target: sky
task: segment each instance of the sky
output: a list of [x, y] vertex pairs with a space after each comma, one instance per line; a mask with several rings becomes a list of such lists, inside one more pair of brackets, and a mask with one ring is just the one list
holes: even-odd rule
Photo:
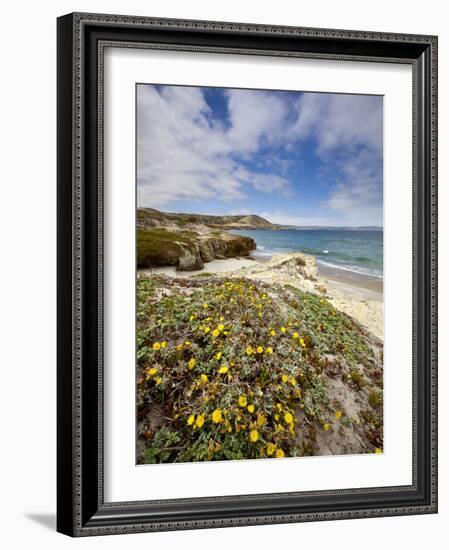
[[381, 96], [154, 85], [140, 83], [137, 87], [137, 201], [139, 207], [150, 207], [165, 211], [211, 214], [257, 214], [274, 223], [302, 226], [383, 226], [383, 102]]

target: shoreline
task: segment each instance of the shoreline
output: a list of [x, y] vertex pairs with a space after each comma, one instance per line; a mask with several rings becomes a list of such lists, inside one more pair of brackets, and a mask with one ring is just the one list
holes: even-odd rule
[[[352, 295], [356, 295], [361, 299], [371, 299], [379, 301], [383, 301], [383, 279], [368, 274], [358, 273], [335, 267], [325, 266], [317, 261], [318, 274], [320, 278], [345, 293]], [[149, 275], [156, 275], [160, 274], [175, 277], [182, 277], [186, 278], [198, 276], [198, 275], [231, 273], [235, 276], [240, 270], [242, 275], [245, 275], [245, 271], [256, 266], [268, 266], [272, 259], [285, 254], [275, 254], [271, 258], [255, 256], [220, 259], [213, 260], [204, 264], [204, 268], [200, 270], [186, 271], [178, 271], [175, 266], [168, 266], [152, 268], [144, 268], [138, 269], [138, 273], [143, 273]], [[303, 254], [301, 253], [290, 253], [293, 254]]]
[[335, 287], [343, 293], [353, 296], [359, 296], [360, 300], [368, 299], [383, 302], [383, 279], [371, 275], [352, 272], [346, 270], [324, 266], [318, 262], [318, 268], [319, 276], [329, 284]]
[[173, 278], [194, 278], [212, 276], [243, 277], [257, 281], [293, 286], [303, 291], [325, 296], [337, 310], [345, 313], [356, 320], [375, 336], [383, 340], [384, 323], [383, 312], [383, 280], [376, 277], [347, 271], [318, 264], [314, 256], [298, 253], [278, 254], [267, 260], [260, 261], [253, 257], [230, 258], [221, 260], [214, 260], [205, 264], [204, 269], [192, 271], [177, 271], [175, 266], [139, 269], [137, 273], [148, 276], [157, 275], [163, 275]]

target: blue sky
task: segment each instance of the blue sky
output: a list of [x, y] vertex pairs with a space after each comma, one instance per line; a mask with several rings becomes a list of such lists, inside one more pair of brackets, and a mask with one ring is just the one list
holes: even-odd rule
[[166, 211], [217, 214], [259, 214], [272, 222], [292, 225], [383, 225], [383, 160], [382, 155], [383, 111], [382, 96], [209, 88], [139, 84], [137, 90], [137, 186], [139, 207], [150, 207]]

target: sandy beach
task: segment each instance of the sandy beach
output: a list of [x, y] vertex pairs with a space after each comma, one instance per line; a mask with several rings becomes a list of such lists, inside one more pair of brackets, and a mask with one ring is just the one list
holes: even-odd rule
[[383, 301], [383, 279], [374, 276], [331, 267], [318, 263], [318, 270], [320, 277], [340, 288], [343, 292], [347, 292], [353, 295], [359, 292], [362, 299], [367, 298]]
[[210, 274], [234, 272], [243, 269], [254, 266], [256, 261], [255, 259], [245, 258], [228, 258], [230, 259], [216, 260], [205, 263], [205, 269], [189, 271], [178, 271], [175, 266], [171, 266], [152, 268], [147, 268], [139, 269], [139, 273], [144, 273], [148, 275], [157, 274], [161, 274], [176, 277], [190, 277], [205, 274]]
[[[233, 277], [245, 277], [259, 281], [290, 285], [307, 292], [325, 295], [335, 308], [351, 316], [378, 338], [383, 339], [383, 279], [317, 264], [314, 257], [299, 253], [274, 255], [270, 260], [260, 261], [256, 258], [233, 258], [213, 261], [206, 263], [204, 269], [192, 271], [177, 271], [175, 267], [170, 266], [139, 270], [139, 272], [148, 275], [164, 274], [169, 276], [186, 278], [218, 274]], [[296, 263], [298, 258], [304, 259], [305, 265], [299, 268]]]

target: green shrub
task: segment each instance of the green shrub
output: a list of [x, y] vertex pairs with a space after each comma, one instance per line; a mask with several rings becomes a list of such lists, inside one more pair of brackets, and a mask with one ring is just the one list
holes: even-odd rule
[[192, 240], [197, 234], [193, 232], [184, 231], [180, 232], [169, 231], [164, 228], [154, 228], [150, 229], [137, 229], [137, 267], [173, 266], [178, 265], [180, 257], [183, 251], [183, 245], [188, 247], [192, 245]]
[[383, 396], [381, 391], [377, 390], [372, 390], [369, 395], [369, 402], [373, 408], [376, 408], [382, 405], [383, 401]]

